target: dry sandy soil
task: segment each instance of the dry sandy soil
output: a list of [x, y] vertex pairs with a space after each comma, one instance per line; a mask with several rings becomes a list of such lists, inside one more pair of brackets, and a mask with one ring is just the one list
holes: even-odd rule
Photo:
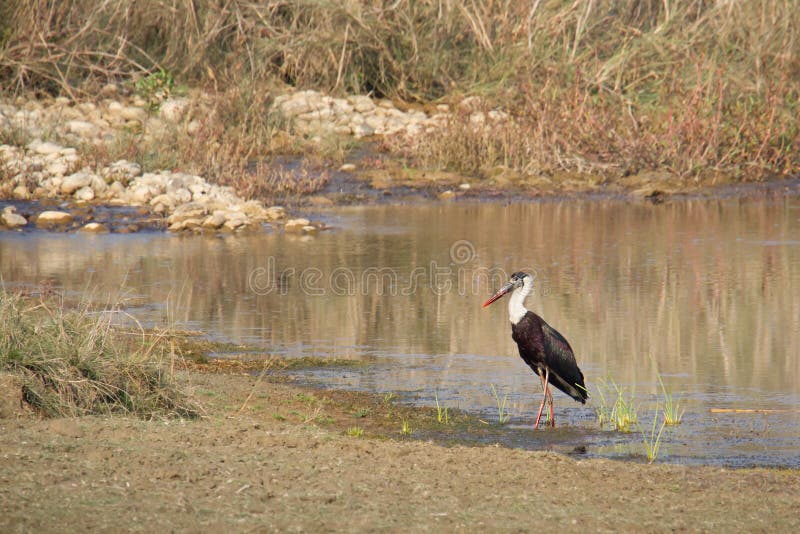
[[[800, 526], [800, 471], [764, 469], [735, 470], [578, 459], [554, 453], [511, 450], [500, 447], [445, 446], [400, 435], [400, 420], [406, 419], [421, 429], [432, 419], [430, 411], [399, 407], [390, 400], [368, 395], [304, 389], [285, 382], [258, 379], [245, 374], [188, 372], [180, 376], [207, 409], [207, 416], [197, 420], [141, 420], [122, 416], [42, 420], [24, 414], [0, 419], [0, 532], [105, 530], [122, 531], [539, 531], [552, 527], [567, 531], [797, 531]], [[358, 425], [364, 436], [351, 436], [346, 430]]]

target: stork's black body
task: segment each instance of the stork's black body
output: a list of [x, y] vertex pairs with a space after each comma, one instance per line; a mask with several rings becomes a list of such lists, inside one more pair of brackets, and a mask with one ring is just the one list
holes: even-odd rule
[[524, 307], [524, 300], [533, 290], [533, 276], [518, 271], [512, 275], [509, 281], [488, 300], [483, 304], [484, 308], [511, 291], [513, 293], [509, 302], [509, 315], [512, 325], [512, 338], [516, 342], [521, 357], [541, 379], [544, 392], [534, 427], [538, 428], [545, 402], [549, 404], [550, 424], [554, 426], [553, 400], [547, 384], [552, 383], [560, 390], [584, 405], [588, 396], [583, 375], [577, 364], [572, 348], [564, 337], [537, 315]]
[[541, 317], [532, 312], [528, 311], [517, 324], [512, 324], [512, 338], [517, 344], [521, 358], [541, 377], [549, 368], [550, 382], [560, 390], [580, 403], [585, 404], [587, 396], [583, 375], [576, 362], [573, 351], [566, 339], [557, 331], [546, 323]]

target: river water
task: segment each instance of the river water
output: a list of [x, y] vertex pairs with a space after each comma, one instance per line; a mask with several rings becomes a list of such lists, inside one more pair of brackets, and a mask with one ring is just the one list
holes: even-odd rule
[[[613, 383], [635, 399], [641, 430], [648, 433], [663, 397], [658, 376], [686, 410], [681, 425], [665, 428], [659, 459], [672, 462], [800, 467], [800, 197], [692, 200], [656, 205], [618, 201], [593, 201], [430, 204], [341, 208], [321, 215], [335, 229], [313, 237], [269, 233], [235, 237], [179, 236], [159, 233], [97, 236], [38, 233], [0, 234], [0, 274], [6, 287], [47, 283], [73, 296], [87, 295], [98, 301], [123, 299], [129, 312], [145, 324], [170, 324], [203, 332], [211, 338], [257, 346], [274, 355], [348, 358], [367, 362], [354, 368], [311, 370], [300, 378], [323, 386], [398, 393], [406, 402], [462, 408], [495, 425], [498, 415], [492, 385], [501, 398], [507, 395], [511, 420], [490, 438], [514, 447], [577, 450], [592, 456], [639, 458], [644, 447], [639, 429], [627, 435], [598, 427], [594, 410], [602, 404], [598, 389], [612, 402]], [[532, 420], [542, 394], [538, 380], [523, 363], [511, 338], [505, 299], [484, 310], [480, 305], [513, 271], [526, 271], [535, 276], [535, 291], [526, 304], [570, 340], [592, 396], [584, 407], [556, 391], [556, 431], [532, 431]]]

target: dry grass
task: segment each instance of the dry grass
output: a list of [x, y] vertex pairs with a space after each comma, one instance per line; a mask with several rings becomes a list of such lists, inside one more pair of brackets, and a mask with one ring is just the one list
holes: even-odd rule
[[[505, 106], [516, 120], [486, 135], [471, 132], [465, 117], [456, 116], [444, 132], [425, 138], [405, 155], [422, 165], [457, 169], [479, 174], [501, 164], [524, 174], [597, 173], [614, 178], [652, 169], [666, 169], [679, 176], [711, 180], [719, 173], [741, 180], [796, 173], [800, 165], [800, 84], [800, 5], [799, 1], [703, 2], [692, 0], [586, 0], [543, 2], [402, 0], [385, 5], [364, 0], [345, 2], [309, 0], [253, 2], [242, 0], [228, 2], [147, 0], [142, 2], [71, 0], [59, 3], [15, 0], [0, 8], [0, 29], [0, 77], [9, 90], [32, 90], [72, 94], [91, 93], [100, 82], [138, 79], [163, 69], [178, 81], [214, 90], [253, 117], [264, 117], [263, 101], [251, 98], [246, 105], [236, 104], [238, 88], [249, 84], [255, 92], [277, 80], [296, 86], [335, 92], [367, 92], [408, 101], [425, 102], [481, 94], [487, 107]], [[260, 127], [218, 108], [222, 118], [199, 135], [213, 138], [222, 135], [219, 151], [210, 152], [211, 143], [202, 144], [203, 165], [214, 168], [233, 162], [232, 181], [241, 180], [242, 159], [260, 153]], [[229, 140], [239, 128], [248, 132], [239, 145]]]
[[167, 345], [138, 331], [128, 332], [112, 326], [112, 317], [121, 311], [115, 308], [95, 312], [86, 305], [69, 311], [55, 298], [46, 298], [33, 302], [0, 289], [0, 371], [13, 373], [19, 377], [22, 384], [22, 399], [43, 416], [74, 416], [90, 414], [125, 413], [147, 418], [158, 416], [197, 417], [202, 409], [181, 393], [174, 382], [171, 370], [173, 361]]
[[[82, 152], [87, 163], [96, 166], [120, 159], [138, 162], [145, 172], [166, 169], [200, 175], [222, 185], [230, 185], [246, 198], [272, 198], [278, 196], [313, 193], [325, 185], [330, 177], [327, 167], [331, 157], [317, 144], [286, 134], [287, 127], [285, 119], [271, 107], [272, 92], [248, 82], [221, 92], [204, 94], [201, 98], [192, 99], [194, 108], [187, 114], [188, 119], [179, 124], [165, 123], [157, 129], [138, 129], [119, 132], [111, 143], [84, 145]], [[275, 154], [305, 153], [307, 157], [301, 161], [286, 161]], [[194, 120], [194, 128], [186, 128], [190, 118]]]

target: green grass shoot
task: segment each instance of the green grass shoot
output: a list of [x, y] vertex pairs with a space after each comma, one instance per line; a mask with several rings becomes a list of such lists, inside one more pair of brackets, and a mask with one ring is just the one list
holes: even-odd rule
[[401, 433], [403, 435], [410, 435], [413, 433], [413, 429], [412, 429], [408, 420], [404, 419], [402, 420]]
[[657, 374], [662, 391], [664, 404], [662, 412], [664, 417], [664, 424], [669, 425], [680, 425], [685, 409], [673, 395], [671, 391], [667, 389], [660, 374]]
[[656, 430], [659, 417], [658, 416], [659, 411], [657, 406], [653, 419], [653, 422], [649, 432], [642, 431], [643, 443], [644, 443], [646, 456], [649, 463], [653, 463], [658, 457], [660, 451], [662, 434], [667, 423], [663, 421], [658, 431]]
[[507, 400], [508, 396], [506, 392], [501, 400], [493, 383], [491, 386], [493, 394], [495, 399], [498, 412], [498, 420], [499, 424], [506, 424], [510, 419], [510, 415], [507, 410]]
[[355, 437], [362, 437], [364, 432], [362, 428], [357, 426], [355, 426], [347, 429], [346, 433], [348, 436]]
[[435, 398], [437, 413], [437, 419], [438, 423], [447, 425], [449, 423], [449, 408], [441, 405], [438, 398], [438, 392], [435, 392]]

